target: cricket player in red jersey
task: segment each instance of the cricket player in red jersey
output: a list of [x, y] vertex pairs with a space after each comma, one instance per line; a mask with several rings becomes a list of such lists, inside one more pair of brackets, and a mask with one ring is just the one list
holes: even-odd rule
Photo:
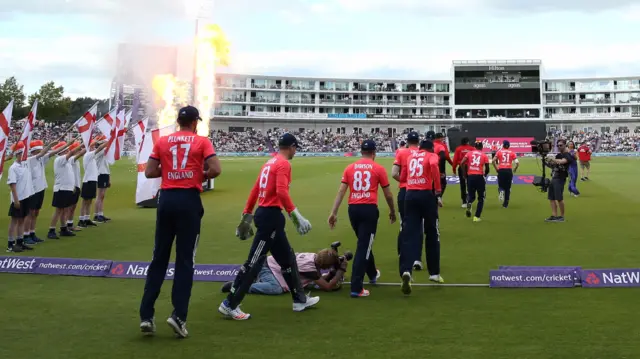
[[580, 167], [582, 171], [581, 181], [589, 180], [590, 168], [590, 164], [592, 152], [587, 142], [583, 142], [578, 149], [578, 158], [580, 163]]
[[[499, 199], [502, 202], [503, 208], [508, 208], [514, 172], [515, 174], [519, 166], [519, 162], [516, 153], [510, 150], [510, 142], [504, 139], [502, 149], [498, 150], [492, 161], [494, 167], [498, 175]], [[515, 168], [512, 166], [515, 162]]]
[[375, 238], [379, 218], [378, 201], [378, 185], [382, 188], [389, 210], [390, 223], [395, 223], [396, 217], [392, 194], [389, 188], [389, 182], [387, 173], [383, 166], [375, 162], [376, 146], [374, 140], [365, 140], [361, 146], [361, 159], [347, 166], [343, 174], [340, 187], [328, 220], [331, 229], [336, 227], [338, 210], [348, 188], [350, 193], [348, 201], [348, 212], [351, 225], [357, 237], [357, 246], [352, 267], [351, 288], [351, 297], [365, 297], [370, 295], [369, 291], [363, 288], [364, 273], [369, 277], [370, 283], [375, 284], [379, 276], [379, 272], [376, 267], [372, 246]]
[[433, 131], [428, 131], [426, 135], [426, 139], [433, 141], [434, 148], [433, 152], [438, 155], [439, 161], [438, 161], [440, 176], [440, 185], [442, 189], [439, 198], [441, 198], [444, 193], [446, 189], [447, 184], [446, 171], [446, 163], [448, 162], [452, 164], [452, 162], [448, 154], [448, 150], [441, 140], [445, 137], [441, 133], [437, 134]]
[[425, 234], [427, 266], [430, 276], [430, 280], [442, 283], [443, 281], [440, 275], [440, 254], [438, 204], [438, 197], [441, 191], [440, 174], [438, 167], [439, 156], [427, 150], [434, 148], [431, 139], [421, 142], [420, 151], [412, 153], [407, 159], [407, 190], [405, 198], [405, 222], [403, 226], [402, 241], [399, 267], [402, 280], [402, 293], [411, 294], [411, 286], [413, 265], [421, 250], [423, 235]]
[[465, 171], [467, 175], [468, 193], [466, 216], [471, 217], [472, 204], [475, 200], [477, 194], [478, 204], [473, 221], [476, 222], [480, 222], [485, 198], [486, 198], [486, 177], [489, 173], [489, 165], [490, 161], [488, 157], [483, 151], [483, 143], [478, 140], [475, 144], [475, 150], [468, 153], [461, 162], [461, 166], [465, 166]]
[[470, 142], [469, 137], [464, 137], [461, 141], [461, 145], [456, 148], [453, 160], [453, 165], [452, 165], [454, 174], [457, 173], [459, 179], [462, 204], [462, 208], [467, 208], [467, 192], [466, 175], [463, 171], [463, 168], [459, 165], [468, 152], [475, 150], [475, 148], [469, 144]]
[[[152, 261], [148, 268], [144, 292], [140, 307], [141, 331], [147, 334], [155, 333], [154, 306], [164, 281], [171, 254], [171, 250], [175, 237], [176, 245], [175, 274], [172, 291], [172, 303], [175, 309], [166, 321], [180, 339], [188, 335], [186, 325], [187, 315], [192, 288], [194, 264], [204, 210], [201, 200], [202, 182], [209, 178], [217, 178], [221, 172], [221, 166], [212, 144], [208, 138], [196, 134], [197, 123], [200, 119], [199, 112], [195, 107], [187, 106], [179, 110], [177, 121], [179, 128], [177, 132], [160, 138], [155, 144], [146, 166], [145, 173], [146, 178], [162, 178], [161, 188], [158, 197], [155, 242]], [[202, 171], [206, 162], [208, 171]]]
[[397, 197], [397, 204], [400, 217], [400, 229], [397, 240], [397, 247], [398, 255], [400, 255], [401, 236], [404, 219], [404, 200], [406, 192], [406, 175], [407, 169], [405, 165], [407, 157], [413, 152], [419, 151], [420, 135], [416, 132], [411, 131], [407, 136], [407, 143], [408, 147], [402, 147], [397, 150], [392, 169], [392, 178], [399, 182], [399, 191]]
[[[282, 213], [282, 209], [286, 210], [300, 236], [307, 234], [312, 228], [310, 222], [302, 216], [292, 201], [289, 194], [289, 188], [291, 181], [291, 166], [289, 162], [294, 156], [299, 146], [297, 140], [293, 135], [286, 133], [279, 138], [279, 153], [269, 160], [263, 165], [246, 203], [242, 216], [241, 221], [236, 230], [236, 236], [242, 240], [246, 240], [252, 233], [251, 223], [253, 219], [256, 229], [255, 236], [247, 260], [243, 265], [235, 279], [228, 296], [219, 306], [218, 311], [222, 314], [235, 320], [246, 320], [250, 318], [250, 314], [242, 312], [239, 306], [262, 268], [269, 251], [281, 268], [282, 276], [290, 290], [293, 300], [293, 310], [299, 312], [318, 303], [320, 297], [310, 297], [305, 294], [301, 283], [296, 260], [296, 256], [288, 241], [285, 230], [286, 219]], [[252, 214], [257, 201], [258, 207], [253, 216]]]

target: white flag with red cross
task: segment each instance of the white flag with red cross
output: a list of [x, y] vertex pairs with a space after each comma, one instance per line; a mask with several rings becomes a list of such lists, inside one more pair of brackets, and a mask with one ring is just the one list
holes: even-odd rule
[[22, 161], [26, 161], [28, 157], [29, 148], [30, 144], [36, 117], [38, 102], [36, 98], [33, 104], [32, 108], [27, 117], [24, 125], [22, 134], [21, 135], [20, 140], [24, 145], [24, 151], [22, 155]]
[[12, 99], [7, 106], [0, 115], [0, 179], [2, 178], [6, 149], [8, 145], [12, 115], [14, 100]]
[[81, 136], [85, 147], [87, 151], [90, 151], [90, 144], [92, 135], [96, 122], [97, 110], [98, 102], [96, 102], [85, 114], [76, 121], [74, 125], [77, 129]]

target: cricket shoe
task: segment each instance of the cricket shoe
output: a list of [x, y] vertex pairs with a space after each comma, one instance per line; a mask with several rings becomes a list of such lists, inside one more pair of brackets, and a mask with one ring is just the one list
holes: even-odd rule
[[461, 208], [466, 209], [467, 207], [467, 203], [462, 203]]
[[16, 243], [14, 246], [14, 248], [20, 248], [24, 251], [30, 251], [35, 249], [29, 245], [28, 245], [23, 242], [24, 243]]
[[429, 280], [436, 283], [441, 284], [445, 283], [444, 282], [444, 279], [439, 275], [430, 275]]
[[376, 275], [375, 279], [370, 279], [369, 284], [373, 284], [372, 285], [376, 284], [381, 275], [381, 273], [379, 269], [376, 269]]
[[472, 204], [470, 203], [466, 205], [466, 210], [465, 214], [467, 218], [471, 218]]
[[154, 319], [153, 318], [149, 320], [145, 320], [141, 321], [140, 325], [140, 329], [143, 334], [148, 336], [149, 335], [154, 335], [156, 331], [156, 327]]
[[319, 296], [311, 297], [311, 296], [307, 294], [306, 297], [306, 302], [304, 303], [300, 303], [294, 302], [293, 305], [293, 311], [296, 312], [300, 312], [315, 305], [320, 301], [320, 297]]
[[171, 327], [175, 334], [178, 338], [185, 338], [188, 336], [188, 332], [186, 326], [186, 322], [180, 319], [174, 314], [167, 319], [167, 324]]
[[9, 245], [6, 250], [7, 253], [20, 253], [24, 251], [21, 246], [19, 246], [14, 243], [13, 243]]
[[353, 298], [366, 297], [367, 297], [371, 294], [370, 293], [368, 290], [364, 289], [362, 291], [358, 293], [359, 292], [351, 292], [350, 296]]
[[413, 269], [419, 271], [423, 269], [423, 265], [422, 265], [421, 261], [415, 261], [413, 264]]
[[475, 217], [474, 215], [473, 220], [473, 222], [480, 222], [483, 220], [479, 217]]
[[220, 313], [225, 316], [231, 318], [235, 320], [246, 320], [251, 318], [251, 315], [249, 313], [245, 313], [241, 310], [239, 306], [234, 309], [230, 308], [230, 307], [227, 300], [224, 300], [220, 305], [218, 309], [219, 313]]
[[411, 282], [412, 280], [411, 274], [408, 272], [404, 272], [402, 275], [402, 282], [401, 289], [404, 294], [407, 295], [411, 294], [412, 288]]

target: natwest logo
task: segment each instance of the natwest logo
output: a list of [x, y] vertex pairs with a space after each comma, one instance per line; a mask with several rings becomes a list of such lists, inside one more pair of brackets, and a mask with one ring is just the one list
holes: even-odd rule
[[474, 84], [473, 87], [476, 88], [485, 88], [488, 86], [485, 84]]
[[122, 264], [118, 264], [111, 270], [111, 274], [116, 275], [122, 275], [124, 272], [124, 267]]
[[4, 259], [0, 259], [0, 271], [9, 272], [27, 272], [33, 270], [36, 259], [28, 259], [5, 257]]
[[596, 274], [592, 272], [586, 276], [585, 281], [586, 282], [591, 285], [596, 285], [600, 284], [600, 280]]
[[510, 83], [512, 84], [508, 84], [508, 88], [520, 88], [522, 87], [520, 83]]

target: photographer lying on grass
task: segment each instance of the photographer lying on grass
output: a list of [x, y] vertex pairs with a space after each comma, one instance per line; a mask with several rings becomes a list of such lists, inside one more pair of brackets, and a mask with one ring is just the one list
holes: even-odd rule
[[[321, 250], [316, 253], [296, 253], [296, 259], [303, 288], [311, 288], [315, 287], [324, 291], [333, 291], [339, 289], [344, 279], [344, 275], [348, 265], [348, 261], [352, 256], [348, 251], [344, 256], [340, 256], [335, 248], [330, 248]], [[280, 267], [272, 256], [268, 256], [266, 262], [260, 270], [256, 280], [251, 286], [248, 292], [253, 294], [276, 295], [282, 294], [290, 291], [282, 275]], [[228, 293], [231, 289], [233, 282], [231, 281], [224, 284], [222, 288], [222, 293]], [[330, 272], [324, 275], [321, 274], [321, 270], [330, 270]]]

